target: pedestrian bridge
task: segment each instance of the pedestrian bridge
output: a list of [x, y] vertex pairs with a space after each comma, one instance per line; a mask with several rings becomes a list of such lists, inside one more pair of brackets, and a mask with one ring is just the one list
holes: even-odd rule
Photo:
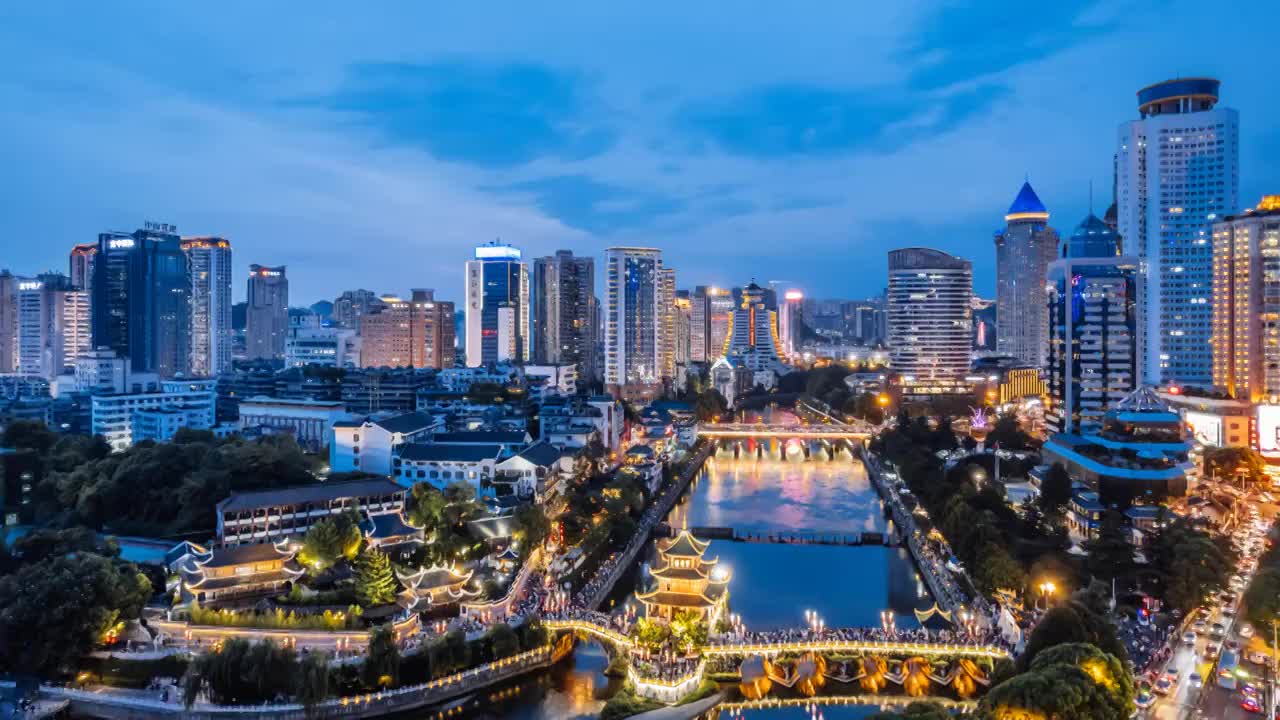
[[[934, 642], [910, 640], [883, 640], [831, 637], [824, 638], [770, 641], [731, 641], [714, 640], [702, 650], [706, 658], [756, 655], [769, 656], [806, 653], [829, 654], [835, 653], [960, 658], [1011, 658], [1011, 652], [1002, 645], [979, 642]], [[551, 632], [581, 632], [621, 648], [634, 648], [634, 641], [624, 633], [593, 618], [544, 618], [541, 623]]]
[[698, 436], [707, 438], [731, 440], [738, 439], [785, 439], [814, 440], [865, 440], [877, 434], [878, 427], [863, 421], [856, 421], [851, 423], [833, 424], [762, 424], [740, 423], [703, 423], [698, 426]]
[[824, 638], [769, 642], [714, 642], [702, 650], [705, 657], [725, 657], [751, 655], [769, 656], [810, 652], [819, 654], [836, 653], [884, 655], [905, 655], [931, 657], [1010, 658], [1011, 654], [1007, 648], [995, 644], [856, 639]]

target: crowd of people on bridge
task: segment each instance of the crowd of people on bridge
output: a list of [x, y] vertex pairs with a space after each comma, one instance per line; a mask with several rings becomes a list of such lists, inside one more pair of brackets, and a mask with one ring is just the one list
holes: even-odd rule
[[879, 642], [947, 644], [968, 647], [983, 647], [990, 646], [1009, 649], [999, 633], [985, 628], [977, 628], [972, 632], [950, 629], [931, 629], [924, 627], [905, 629], [877, 627], [853, 627], [816, 630], [805, 628], [791, 628], [768, 631], [748, 631], [717, 634], [710, 639], [713, 646], [752, 644], [783, 644], [821, 642]]

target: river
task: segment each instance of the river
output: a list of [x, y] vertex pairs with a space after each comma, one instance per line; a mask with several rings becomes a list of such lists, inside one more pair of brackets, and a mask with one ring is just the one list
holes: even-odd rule
[[[749, 630], [802, 626], [806, 610], [815, 610], [829, 627], [879, 625], [882, 610], [892, 610], [899, 628], [917, 625], [913, 611], [933, 604], [906, 550], [879, 546], [835, 546], [742, 542], [714, 539], [707, 553], [731, 569], [729, 610], [740, 615]], [[889, 531], [883, 507], [860, 462], [843, 453], [834, 460], [735, 459], [723, 453], [709, 460], [687, 495], [666, 520], [675, 527], [733, 527], [739, 536], [790, 533], [841, 535]], [[598, 644], [585, 644], [558, 667], [462, 703], [452, 717], [488, 717], [515, 720], [592, 717], [618, 684], [601, 674], [608, 662]], [[837, 705], [738, 711], [734, 716], [775, 720], [860, 718], [877, 711], [878, 707]], [[613, 604], [634, 603], [632, 595], [645, 570], [640, 565], [615, 588]], [[438, 710], [417, 717], [445, 719], [450, 716]], [[641, 564], [653, 562], [655, 552], [642, 553]]]

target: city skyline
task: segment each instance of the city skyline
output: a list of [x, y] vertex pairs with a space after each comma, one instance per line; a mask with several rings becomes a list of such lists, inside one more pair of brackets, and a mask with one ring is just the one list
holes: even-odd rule
[[[195, 19], [185, 9], [160, 6], [76, 23], [52, 22], [43, 9], [11, 8], [1, 33], [13, 73], [0, 87], [6, 106], [25, 110], [0, 118], [14, 166], [3, 205], [15, 236], [40, 239], [8, 249], [8, 264], [31, 274], [65, 267], [67, 249], [109, 229], [131, 230], [147, 218], [176, 224], [183, 235], [219, 235], [232, 241], [240, 258], [290, 267], [294, 297], [302, 304], [352, 288], [437, 287], [446, 299], [460, 301], [458, 267], [475, 245], [497, 237], [538, 258], [566, 248], [601, 261], [608, 245], [658, 246], [685, 286], [738, 284], [767, 266], [813, 297], [862, 297], [880, 292], [883, 277], [857, 268], [884, 267], [878, 237], [888, 230], [973, 261], [977, 292], [993, 295], [994, 259], [988, 245], [1012, 194], [1028, 174], [1047, 207], [1068, 223], [1087, 214], [1091, 181], [1096, 214], [1108, 206], [1117, 126], [1137, 118], [1136, 90], [1172, 76], [1211, 75], [1222, 80], [1223, 102], [1241, 113], [1240, 203], [1247, 206], [1277, 186], [1276, 169], [1261, 160], [1280, 150], [1280, 132], [1261, 62], [1266, 29], [1246, 22], [1248, 7], [1220, 19], [1234, 28], [1230, 46], [1194, 42], [1193, 5], [1136, 3], [1115, 11], [1076, 4], [1009, 15], [918, 6], [819, 14], [764, 9], [737, 19], [732, 35], [716, 32], [716, 14], [704, 9], [620, 18], [583, 11], [530, 18], [511, 10], [499, 19], [410, 8], [394, 21], [365, 14], [346, 23], [346, 41], [311, 18], [290, 19], [296, 37], [280, 39], [272, 17]], [[152, 28], [159, 44], [234, 52], [183, 53], [184, 63], [155, 64], [154, 50], [98, 52], [102, 39], [128, 27]], [[660, 32], [665, 52], [640, 65], [637, 44], [656, 46]], [[590, 53], [603, 36], [635, 52]], [[66, 113], [70, 100], [95, 101], [95, 113]], [[420, 263], [387, 263], [384, 257], [402, 251], [425, 259]], [[1080, 98], [1070, 113], [1052, 109], [1064, 93]], [[246, 263], [239, 262], [232, 292], [241, 301]], [[838, 253], [840, 263], [814, 263], [822, 253]], [[257, 56], [234, 51], [238, 42], [253, 43]], [[378, 36], [377, 45], [349, 41], [363, 36]], [[771, 256], [780, 242], [797, 251]], [[715, 53], [701, 41], [714, 31]]]

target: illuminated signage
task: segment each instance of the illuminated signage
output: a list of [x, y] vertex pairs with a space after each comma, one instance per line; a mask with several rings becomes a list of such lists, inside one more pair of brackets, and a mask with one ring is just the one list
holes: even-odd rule
[[1265, 456], [1280, 457], [1280, 405], [1258, 405], [1257, 413], [1258, 451]]
[[22, 282], [18, 283], [18, 291], [32, 291], [41, 289], [43, 283], [38, 281], [32, 281], [30, 282]]
[[1222, 446], [1224, 437], [1224, 425], [1223, 420], [1220, 416], [1196, 411], [1187, 411], [1184, 416], [1184, 420], [1191, 430], [1193, 435], [1197, 442], [1203, 445]]
[[166, 233], [177, 233], [177, 226], [167, 223], [162, 223], [147, 221], [144, 224], [144, 230]]
[[519, 260], [521, 257], [521, 251], [513, 247], [505, 245], [486, 245], [475, 248], [475, 258], [480, 260], [493, 259], [506, 259]]
[[109, 249], [127, 249], [135, 247], [135, 241], [131, 238], [121, 238], [108, 241], [108, 245]]
[[785, 293], [784, 298], [789, 301], [796, 300], [802, 300], [804, 296], [802, 292], [798, 290], [790, 290]]
[[257, 273], [261, 276], [266, 277], [277, 277], [281, 275], [280, 271], [270, 270], [261, 270]]

